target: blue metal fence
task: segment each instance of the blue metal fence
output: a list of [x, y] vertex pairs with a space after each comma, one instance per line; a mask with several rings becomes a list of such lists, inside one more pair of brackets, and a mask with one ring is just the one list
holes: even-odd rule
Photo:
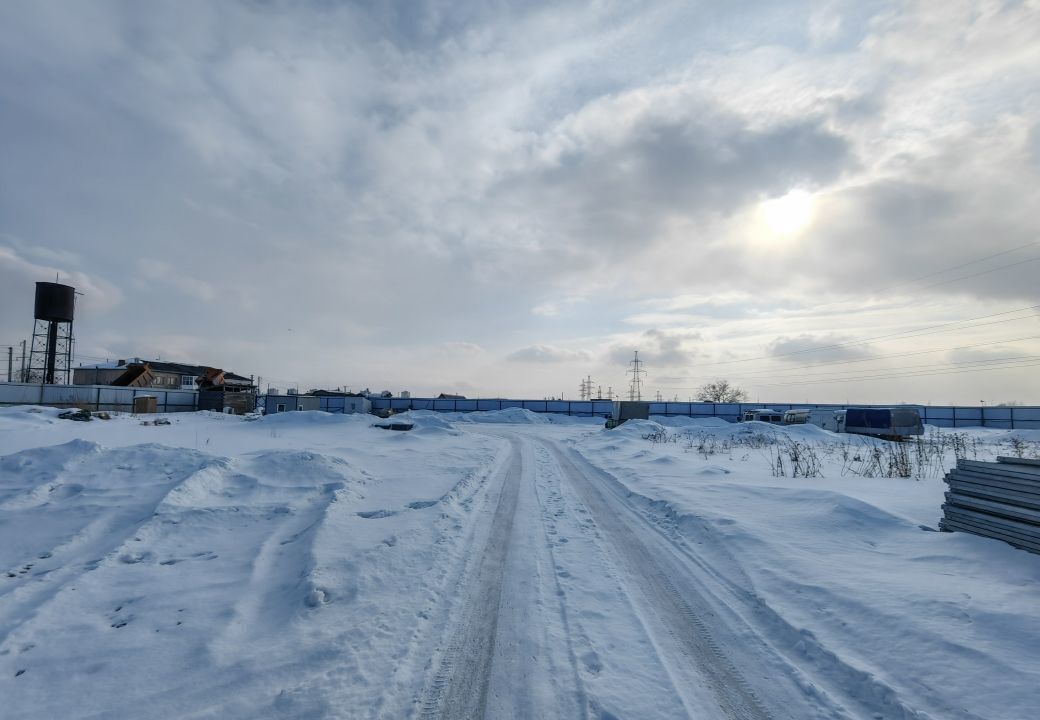
[[194, 412], [197, 408], [197, 390], [116, 387], [92, 385], [64, 385], [17, 383], [0, 383], [0, 406], [23, 405], [37, 405], [59, 407], [79, 407], [99, 411], [132, 411], [135, 396], [156, 396], [158, 412]]
[[[612, 402], [603, 400], [583, 401], [499, 399], [383, 398], [371, 398], [373, 410], [392, 410], [399, 412], [410, 410], [429, 410], [443, 412], [491, 411], [512, 408], [521, 408], [538, 413], [557, 413], [583, 417], [596, 416], [607, 417], [611, 414]], [[940, 427], [960, 427], [979, 426], [1004, 429], [1040, 429], [1040, 407], [1034, 406], [992, 407], [988, 406], [944, 406], [906, 405], [918, 410], [924, 423]], [[677, 402], [650, 402], [650, 415], [683, 416], [699, 418], [715, 417], [731, 422], [738, 421], [743, 412], [749, 409], [768, 408], [780, 411], [798, 408], [892, 407], [891, 405], [778, 403], [751, 403], [729, 404]]]

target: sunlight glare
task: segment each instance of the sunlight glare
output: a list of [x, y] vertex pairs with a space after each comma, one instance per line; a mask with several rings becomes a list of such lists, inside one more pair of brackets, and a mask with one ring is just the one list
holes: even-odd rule
[[807, 226], [811, 218], [813, 207], [813, 199], [811, 194], [803, 190], [792, 190], [783, 196], [763, 202], [761, 208], [766, 224], [774, 234], [787, 237], [795, 235]]

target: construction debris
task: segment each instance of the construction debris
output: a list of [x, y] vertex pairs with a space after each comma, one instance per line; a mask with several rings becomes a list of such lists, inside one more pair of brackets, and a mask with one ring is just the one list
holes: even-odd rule
[[1019, 548], [1040, 554], [1040, 459], [998, 457], [996, 463], [959, 459], [956, 467], [944, 477], [949, 487], [943, 507], [944, 515], [939, 528], [945, 531], [961, 531], [1001, 540]]
[[69, 410], [58, 414], [58, 418], [76, 421], [91, 421], [91, 410], [81, 409], [79, 410]]
[[171, 421], [165, 418], [158, 418], [154, 420], [141, 421], [143, 422], [139, 423], [144, 426], [162, 426], [171, 425]]
[[411, 431], [415, 425], [411, 423], [393, 422], [395, 423], [376, 424], [372, 426], [374, 427], [387, 430], [398, 431]]

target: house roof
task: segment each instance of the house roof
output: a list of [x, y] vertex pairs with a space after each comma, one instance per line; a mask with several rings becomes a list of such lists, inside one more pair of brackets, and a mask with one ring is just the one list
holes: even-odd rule
[[125, 364], [121, 365], [116, 361], [106, 361], [108, 362], [92, 363], [88, 364], [86, 363], [81, 363], [74, 369], [125, 369]]
[[322, 397], [366, 397], [361, 393], [346, 392], [340, 391], [334, 391], [318, 389], [309, 391], [306, 395]]
[[[126, 369], [129, 365], [147, 363], [153, 372], [181, 374], [196, 377], [203, 375], [209, 366], [202, 366], [156, 360], [144, 360], [140, 358], [134, 358], [121, 365], [117, 363], [100, 363], [93, 365], [79, 365], [80, 368], [115, 369]], [[250, 378], [224, 371], [224, 381], [230, 381], [236, 384], [251, 383]]]

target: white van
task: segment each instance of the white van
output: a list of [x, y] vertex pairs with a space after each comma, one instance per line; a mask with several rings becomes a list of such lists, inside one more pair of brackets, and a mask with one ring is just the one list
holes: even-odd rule
[[806, 424], [811, 411], [810, 409], [791, 409], [784, 412], [783, 417], [783, 425]]
[[780, 411], [768, 409], [745, 410], [742, 417], [742, 422], [753, 421], [765, 422], [773, 424], [781, 424], [783, 421], [783, 416]]
[[826, 430], [837, 433], [841, 433], [845, 432], [845, 421], [846, 411], [843, 409], [813, 409], [809, 411], [806, 422], [820, 427]]

